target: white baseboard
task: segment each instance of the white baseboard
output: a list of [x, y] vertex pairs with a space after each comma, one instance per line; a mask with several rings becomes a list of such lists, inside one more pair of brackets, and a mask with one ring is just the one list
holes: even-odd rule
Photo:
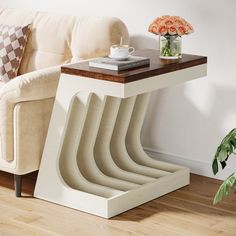
[[191, 173], [192, 173], [209, 177], [222, 180], [226, 179], [226, 178], [236, 170], [227, 166], [224, 170], [221, 170], [221, 167], [219, 167], [220, 171], [219, 172], [215, 177], [212, 171], [211, 163], [205, 162], [189, 159], [171, 154], [167, 153], [164, 153], [152, 148], [146, 147], [144, 147], [145, 152], [150, 156], [155, 159], [181, 165], [190, 168]]

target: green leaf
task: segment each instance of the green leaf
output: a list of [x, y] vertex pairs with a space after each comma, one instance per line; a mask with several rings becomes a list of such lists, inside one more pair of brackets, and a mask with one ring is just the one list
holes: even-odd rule
[[215, 176], [218, 171], [218, 163], [216, 159], [214, 159], [212, 165], [212, 169]]
[[214, 205], [221, 201], [223, 198], [224, 197], [228, 195], [230, 191], [231, 187], [235, 192], [236, 190], [236, 179], [234, 175], [234, 173], [230, 175], [222, 184], [219, 188], [214, 198], [213, 205], [214, 203]]
[[218, 165], [216, 165], [216, 162], [218, 162], [222, 165], [221, 166], [223, 170], [227, 164], [228, 157], [235, 151], [236, 147], [236, 129], [233, 129], [227, 134], [218, 147], [213, 160], [212, 165], [213, 172], [215, 175], [218, 171]]
[[231, 145], [235, 148], [236, 146], [236, 138], [235, 140], [233, 139], [230, 140]]
[[223, 161], [227, 158], [225, 157], [228, 157], [228, 153], [231, 151], [229, 146], [224, 144], [223, 143], [220, 147], [220, 150], [218, 154], [217, 159], [219, 161]]
[[226, 162], [225, 161], [221, 161], [220, 163], [223, 170], [226, 166]]

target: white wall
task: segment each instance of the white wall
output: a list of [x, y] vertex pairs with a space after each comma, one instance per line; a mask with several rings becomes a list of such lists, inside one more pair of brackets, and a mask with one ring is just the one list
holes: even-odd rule
[[[95, 1], [87, 0], [43, 0], [39, 1], [25, 0], [1, 0], [0, 6], [23, 8], [77, 15], [110, 15], [119, 17], [125, 22], [129, 29], [132, 39], [131, 43], [137, 48], [157, 48], [157, 38], [146, 31], [148, 26], [155, 17], [165, 14], [172, 14], [179, 15], [187, 19], [195, 27], [195, 33], [183, 38], [184, 52], [208, 56], [208, 77], [156, 92], [152, 96], [142, 135], [143, 145], [154, 151], [171, 154], [180, 158], [178, 159], [170, 157], [176, 162], [183, 162], [192, 167], [193, 171], [201, 174], [210, 175], [211, 171], [211, 161], [217, 146], [225, 134], [236, 125], [236, 43], [235, 17], [236, 1], [232, 0], [217, 1], [213, 0], [200, 0], [196, 1], [182, 0], [99, 0]], [[236, 160], [233, 165], [236, 166]]]

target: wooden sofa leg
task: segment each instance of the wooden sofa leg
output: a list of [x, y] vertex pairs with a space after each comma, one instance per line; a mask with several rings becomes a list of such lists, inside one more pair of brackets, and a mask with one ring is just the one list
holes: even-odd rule
[[15, 173], [14, 177], [14, 181], [15, 193], [16, 197], [21, 197], [22, 185], [22, 175], [16, 175]]

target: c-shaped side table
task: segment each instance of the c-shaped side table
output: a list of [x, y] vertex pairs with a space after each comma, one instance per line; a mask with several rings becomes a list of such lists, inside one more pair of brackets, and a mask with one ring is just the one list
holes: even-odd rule
[[62, 72], [56, 97], [37, 181], [34, 195], [39, 198], [104, 217], [109, 218], [146, 202], [189, 184], [189, 169], [184, 167], [152, 159], [144, 152], [140, 140], [140, 134], [150, 94], [154, 90], [166, 87], [190, 80], [205, 76], [207, 67], [207, 58], [202, 56], [184, 55], [179, 61], [170, 61], [160, 60], [157, 50], [137, 50], [136, 55], [150, 57], [151, 61], [150, 66], [119, 72], [88, 67], [88, 62], [83, 62], [62, 67]]

